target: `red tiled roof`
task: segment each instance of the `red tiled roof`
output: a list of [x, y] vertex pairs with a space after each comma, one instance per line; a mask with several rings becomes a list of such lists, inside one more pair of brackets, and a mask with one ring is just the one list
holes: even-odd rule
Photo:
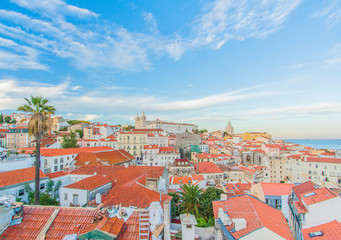
[[125, 223], [123, 227], [124, 231], [121, 231], [121, 232], [117, 239], [120, 240], [139, 240], [139, 214], [137, 210], [136, 209], [133, 213]]
[[308, 182], [305, 182], [292, 188], [292, 190], [298, 198], [300, 201], [301, 199], [301, 194], [307, 193], [313, 191], [317, 189], [318, 188], [314, 186], [316, 185], [311, 181], [306, 181]]
[[[145, 208], [149, 206], [152, 202], [156, 201], [160, 201], [160, 193], [141, 185], [137, 183], [130, 185], [126, 185], [116, 186], [109, 191], [106, 195], [102, 195], [102, 201], [104, 206], [108, 206], [121, 205], [125, 207], [134, 206], [140, 208]], [[166, 201], [171, 201], [172, 197], [165, 194], [161, 194], [161, 198], [162, 202], [168, 200]]]
[[55, 209], [60, 209], [60, 210], [50, 226], [46, 233], [45, 240], [53, 240], [62, 239], [67, 235], [73, 234], [77, 234], [86, 228], [93, 223], [97, 210], [96, 209], [82, 208], [69, 208], [63, 207], [41, 206], [30, 206], [24, 205], [23, 208], [24, 212], [23, 217], [21, 224], [10, 226], [1, 234], [1, 239], [12, 240], [30, 240], [36, 239], [38, 235], [48, 220], [51, 216]]
[[151, 149], [158, 149], [159, 147], [159, 146], [155, 144], [156, 145], [144, 145], [144, 149], [146, 150]]
[[[318, 240], [335, 240], [340, 239], [341, 233], [341, 223], [336, 220], [334, 220], [334, 221], [316, 226], [309, 228], [302, 229], [302, 232], [304, 240], [311, 240], [309, 239]], [[311, 237], [310, 238], [309, 233], [318, 232], [320, 231], [323, 232], [323, 236], [319, 236]]]
[[121, 150], [117, 150], [98, 152], [81, 152], [76, 156], [75, 161], [75, 166], [94, 165], [105, 165], [109, 164], [110, 165], [119, 164], [135, 159], [133, 156], [126, 151], [122, 149]]
[[103, 146], [99, 147], [87, 147], [77, 148], [59, 149], [41, 149], [41, 155], [47, 157], [60, 156], [64, 155], [68, 155], [77, 154], [81, 152], [96, 152], [114, 150], [111, 148], [106, 146]]
[[[1, 187], [10, 186], [16, 184], [22, 183], [35, 180], [35, 167], [29, 167], [31, 168], [26, 168], [20, 169], [4, 172], [0, 172], [0, 189]], [[45, 178], [47, 177], [40, 169], [40, 179]]]
[[295, 185], [296, 184], [286, 183], [275, 183], [261, 182], [260, 184], [263, 190], [265, 196], [266, 195], [271, 195], [276, 196], [289, 195], [291, 194], [291, 190]]
[[298, 159], [300, 159], [302, 155], [297, 155], [299, 154], [295, 155], [291, 155], [287, 156], [287, 158]]
[[309, 157], [305, 158], [307, 162], [317, 162], [332, 163], [336, 163], [341, 164], [341, 158], [330, 158], [314, 157]]
[[218, 219], [218, 211], [221, 207], [225, 213], [226, 211], [230, 218], [244, 218], [246, 221], [246, 228], [236, 232], [232, 232], [232, 228], [234, 227], [234, 223], [226, 227], [235, 239], [238, 239], [260, 228], [264, 227], [277, 234], [285, 239], [292, 240], [294, 239], [287, 224], [286, 220], [283, 215], [281, 211], [274, 208], [268, 205], [263, 202], [248, 195], [240, 195], [242, 196], [231, 197], [224, 201], [212, 201], [214, 214], [215, 219]]
[[302, 194], [301, 195], [302, 202], [303, 200], [305, 204], [310, 205], [324, 201], [337, 197], [338, 195], [332, 191], [327, 188], [323, 187], [325, 188], [314, 189], [316, 190]]
[[88, 190], [90, 191], [100, 187], [109, 183], [111, 183], [111, 179], [103, 176], [95, 175], [96, 176], [89, 177], [76, 182], [63, 187], [66, 188], [77, 189]]
[[109, 218], [105, 217], [100, 221], [98, 222], [88, 226], [87, 228], [80, 232], [80, 235], [82, 235], [86, 234], [95, 230], [99, 230], [100, 232], [104, 232], [111, 236], [112, 237], [117, 237], [120, 233], [124, 225], [124, 220], [122, 219], [118, 219], [117, 217]]
[[174, 176], [176, 177], [170, 177], [170, 182], [173, 184], [193, 184], [192, 179], [192, 177], [178, 177]]
[[294, 204], [296, 208], [298, 213], [300, 214], [302, 213], [306, 213], [308, 212], [306, 208], [302, 202], [300, 201], [295, 201]]
[[67, 175], [69, 174], [68, 172], [60, 171], [56, 172], [45, 174], [51, 179], [52, 179]]
[[160, 147], [159, 149], [159, 153], [170, 152], [175, 153], [179, 153], [172, 147]]
[[195, 166], [198, 166], [196, 170], [198, 171], [196, 172], [202, 174], [205, 173], [223, 173], [223, 172], [215, 163], [211, 162], [200, 162]]
[[94, 175], [95, 173], [98, 175], [109, 175], [118, 170], [119, 169], [125, 168], [124, 166], [114, 165], [104, 165], [96, 166], [90, 165], [86, 165], [81, 167], [80, 168], [73, 171], [69, 174], [73, 174], [78, 175], [76, 174], [83, 175]]

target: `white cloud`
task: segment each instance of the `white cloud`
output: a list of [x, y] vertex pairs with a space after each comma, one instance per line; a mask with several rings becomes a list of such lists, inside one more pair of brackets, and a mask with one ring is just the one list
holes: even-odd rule
[[338, 0], [325, 0], [327, 1], [322, 1], [322, 8], [314, 12], [311, 16], [315, 18], [325, 18], [325, 22], [328, 27], [330, 28], [341, 22], [341, 2]]
[[[213, 2], [200, 14], [196, 18], [191, 27], [191, 34], [183, 37], [176, 32], [168, 36], [158, 34], [158, 24], [152, 13], [147, 12], [141, 13], [152, 34], [130, 32], [123, 27], [107, 22], [87, 22], [87, 17], [97, 17], [98, 15], [89, 10], [70, 5], [61, 0], [11, 0], [21, 7], [37, 12], [40, 16], [31, 17], [19, 12], [4, 10], [0, 10], [0, 18], [17, 25], [14, 28], [0, 23], [0, 33], [12, 39], [20, 41], [28, 47], [39, 49], [46, 58], [52, 55], [69, 60], [76, 67], [83, 70], [104, 68], [131, 71], [147, 70], [151, 69], [150, 54], [167, 55], [178, 61], [186, 51], [205, 46], [210, 46], [216, 49], [221, 47], [228, 41], [232, 39], [242, 40], [246, 38], [263, 38], [276, 31], [300, 2], [300, 0], [260, 1], [253, 3], [245, 0], [241, 1], [217, 0]], [[19, 65], [14, 69], [24, 68], [41, 69], [44, 64], [37, 62], [40, 55], [36, 55], [27, 60], [38, 64]], [[82, 24], [75, 25], [67, 21], [67, 16], [82, 18]], [[14, 59], [19, 57], [10, 55]]]
[[96, 17], [99, 15], [93, 12], [92, 12], [87, 9], [81, 8], [71, 5], [65, 3], [65, 1], [59, 0], [42, 0], [44, 1], [38, 0], [10, 0], [20, 6], [43, 14], [50, 17], [52, 16], [63, 15], [75, 16], [80, 18], [89, 17]]
[[339, 64], [341, 63], [341, 58], [330, 58], [332, 59], [327, 59], [326, 62], [327, 63], [332, 65]]
[[149, 30], [150, 31], [155, 34], [158, 33], [158, 26], [157, 22], [152, 13], [148, 12], [142, 12], [142, 16], [144, 20], [146, 23], [146, 25]]

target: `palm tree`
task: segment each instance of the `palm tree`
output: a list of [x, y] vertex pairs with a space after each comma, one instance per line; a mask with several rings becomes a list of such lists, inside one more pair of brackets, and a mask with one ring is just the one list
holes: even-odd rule
[[48, 132], [51, 127], [51, 123], [48, 118], [48, 114], [49, 112], [53, 114], [56, 110], [53, 106], [47, 105], [48, 99], [40, 97], [32, 97], [32, 95], [30, 99], [25, 98], [27, 104], [18, 107], [17, 111], [22, 111], [27, 112], [32, 114], [30, 120], [28, 124], [28, 128], [29, 134], [34, 136], [36, 140], [36, 149], [35, 172], [35, 204], [38, 205], [39, 203], [40, 179], [39, 175], [40, 171], [40, 139], [44, 136], [45, 132]]
[[199, 204], [199, 197], [202, 192], [202, 189], [198, 189], [200, 188], [196, 185], [195, 186], [193, 185], [187, 184], [189, 185], [185, 185], [181, 186], [182, 191], [180, 194], [180, 200], [183, 210], [183, 212], [193, 214], [197, 217], [199, 216], [198, 206]]

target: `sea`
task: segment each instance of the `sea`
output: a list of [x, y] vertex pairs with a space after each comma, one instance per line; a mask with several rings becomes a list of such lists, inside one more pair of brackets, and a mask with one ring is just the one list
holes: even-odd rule
[[312, 147], [316, 149], [332, 149], [341, 150], [341, 139], [287, 139], [283, 141], [290, 142], [296, 144], [300, 144], [306, 146]]

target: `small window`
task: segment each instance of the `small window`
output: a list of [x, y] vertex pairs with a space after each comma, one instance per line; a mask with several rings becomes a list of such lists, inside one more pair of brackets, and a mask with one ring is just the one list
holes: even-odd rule
[[66, 193], [64, 193], [64, 200], [68, 200], [68, 194]]
[[186, 229], [187, 228], [191, 229], [192, 227], [192, 225], [186, 225]]
[[25, 192], [24, 193], [24, 189], [20, 189], [18, 192], [19, 197], [20, 196], [23, 196]]
[[45, 188], [45, 183], [41, 183], [40, 186], [40, 190], [46, 189]]
[[58, 171], [58, 166], [54, 166], [54, 170], [55, 172]]

